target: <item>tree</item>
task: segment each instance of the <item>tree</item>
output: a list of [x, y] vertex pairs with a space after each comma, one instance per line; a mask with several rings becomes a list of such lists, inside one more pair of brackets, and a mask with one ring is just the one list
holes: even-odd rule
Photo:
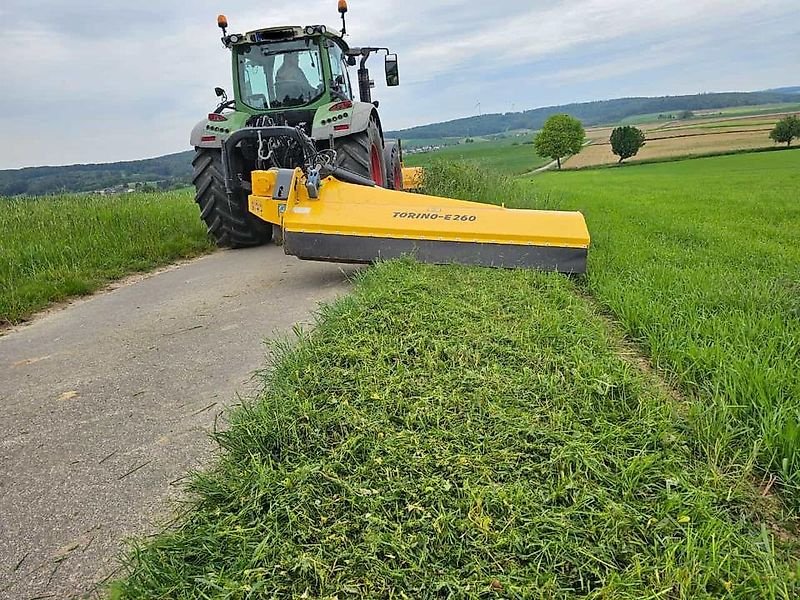
[[558, 114], [548, 118], [542, 129], [537, 135], [534, 142], [537, 153], [541, 156], [549, 157], [557, 161], [558, 167], [561, 170], [561, 158], [579, 153], [582, 147], [585, 136], [584, 129], [580, 121], [566, 114]]
[[645, 135], [643, 131], [633, 126], [622, 126], [614, 129], [611, 134], [610, 141], [613, 153], [619, 157], [619, 163], [626, 159], [634, 156], [638, 153], [639, 149], [645, 145]]
[[786, 143], [789, 147], [794, 138], [800, 138], [800, 118], [794, 115], [790, 115], [780, 120], [770, 134], [770, 138], [777, 143]]

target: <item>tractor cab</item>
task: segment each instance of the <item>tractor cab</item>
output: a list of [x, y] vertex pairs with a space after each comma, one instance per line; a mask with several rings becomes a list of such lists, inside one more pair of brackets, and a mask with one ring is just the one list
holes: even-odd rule
[[327, 103], [344, 100], [352, 100], [350, 80], [345, 57], [350, 48], [338, 35], [330, 34], [325, 26], [284, 27], [259, 30], [242, 35], [236, 34], [223, 36], [223, 42], [232, 52], [236, 109], [251, 113], [301, 108], [317, 108]]
[[359, 64], [358, 77], [359, 97], [362, 102], [372, 102], [371, 89], [374, 84], [365, 65], [371, 53], [386, 51], [385, 69], [387, 86], [400, 85], [396, 56], [384, 48], [350, 48], [341, 35], [323, 25], [278, 27], [262, 29], [242, 34], [226, 34], [227, 19], [221, 16], [220, 25], [224, 32], [222, 40], [225, 47], [231, 50], [236, 109], [250, 114], [300, 108], [315, 109], [326, 104], [354, 100], [354, 90], [348, 67]]

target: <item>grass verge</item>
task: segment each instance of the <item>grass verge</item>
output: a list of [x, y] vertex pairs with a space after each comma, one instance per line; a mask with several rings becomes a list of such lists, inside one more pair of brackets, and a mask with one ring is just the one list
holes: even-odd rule
[[133, 550], [129, 577], [113, 586], [113, 598], [712, 598], [792, 598], [799, 591], [789, 546], [773, 536], [767, 524], [773, 517], [753, 495], [752, 486], [694, 458], [682, 409], [618, 353], [604, 323], [576, 293], [573, 282], [560, 276], [473, 268], [439, 268], [395, 261], [370, 269], [357, 283], [355, 293], [324, 309], [316, 329], [292, 348], [284, 348], [260, 398], [234, 411], [229, 430], [216, 436], [223, 449], [217, 468], [193, 478], [194, 504], [177, 528]]
[[210, 251], [212, 247], [188, 191], [157, 194], [132, 194], [108, 197], [86, 196], [66, 196], [35, 198], [0, 199], [0, 325], [18, 323], [50, 303], [95, 291], [109, 281], [133, 272], [144, 271], [180, 258], [186, 258]]
[[[800, 507], [800, 274], [800, 205], [796, 202], [800, 181], [796, 152], [770, 152], [627, 168], [544, 174], [516, 187], [508, 180], [495, 186], [488, 175], [476, 177], [470, 168], [448, 167], [426, 174], [426, 180], [439, 194], [507, 203], [511, 206], [580, 209], [586, 216], [593, 238], [586, 289], [621, 323], [627, 334], [643, 348], [655, 366], [692, 398], [690, 419], [692, 438], [699, 452], [721, 468], [747, 468], [756, 460], [761, 469], [778, 475], [785, 488], [784, 498], [796, 508]], [[466, 187], [459, 181], [461, 170], [469, 183]]]

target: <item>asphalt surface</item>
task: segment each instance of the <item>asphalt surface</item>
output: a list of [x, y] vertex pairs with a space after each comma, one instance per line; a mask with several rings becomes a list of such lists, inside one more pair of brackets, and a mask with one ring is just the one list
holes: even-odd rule
[[251, 374], [265, 365], [265, 339], [290, 335], [295, 323], [312, 322], [317, 305], [347, 291], [352, 267], [304, 262], [285, 256], [278, 247], [269, 246], [253, 250], [220, 252], [74, 303], [0, 337], [0, 598], [16, 599], [94, 597], [105, 579], [114, 576], [125, 539], [157, 530], [168, 521], [186, 473], [211, 458], [213, 445], [207, 436], [224, 407], [236, 402], [238, 395], [252, 393], [256, 384]]

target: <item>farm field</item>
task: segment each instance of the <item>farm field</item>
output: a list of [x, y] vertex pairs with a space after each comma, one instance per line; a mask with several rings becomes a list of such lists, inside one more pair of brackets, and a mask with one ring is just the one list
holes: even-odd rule
[[[311, 598], [437, 597], [794, 598], [798, 596], [798, 491], [800, 319], [796, 190], [800, 184], [793, 151], [581, 172], [551, 173], [515, 182], [465, 165], [434, 164], [428, 176], [429, 192], [518, 206], [578, 208], [586, 213], [594, 239], [588, 278], [574, 280], [549, 274], [391, 262], [369, 270], [358, 280], [354, 294], [323, 310], [318, 326], [293, 348], [284, 345], [273, 375], [265, 375], [263, 394], [234, 413], [230, 430], [217, 436], [224, 451], [218, 467], [192, 480], [197, 502], [177, 529], [136, 547], [129, 560], [130, 575], [114, 587], [114, 598], [304, 596]], [[636, 349], [645, 351], [655, 369], [643, 368]]]
[[[713, 119], [739, 117], [751, 117], [761, 115], [770, 115], [782, 112], [788, 112], [792, 113], [800, 111], [800, 102], [795, 103], [783, 103], [756, 105], [704, 110], [694, 110], [695, 118], [702, 118]], [[659, 113], [650, 113], [646, 114], [634, 115], [620, 120], [620, 124], [625, 125], [634, 125], [639, 126], [654, 123], [667, 123], [670, 121], [659, 120]]]
[[533, 135], [527, 135], [519, 137], [511, 137], [499, 140], [485, 141], [477, 141], [473, 143], [447, 147], [437, 151], [431, 152], [405, 155], [404, 162], [405, 166], [427, 166], [436, 161], [458, 161], [471, 163], [481, 168], [509, 175], [520, 175], [529, 172], [550, 162], [550, 159], [538, 156], [532, 143]]
[[798, 591], [789, 542], [761, 524], [779, 522], [783, 516], [739, 473], [720, 470], [692, 452], [684, 405], [623, 356], [617, 338], [568, 278], [522, 271], [434, 267], [394, 261], [366, 271], [350, 296], [323, 310], [318, 326], [293, 349], [286, 348], [261, 397], [232, 414], [230, 430], [217, 436], [225, 452], [215, 470], [195, 477], [191, 487], [199, 500], [178, 527], [138, 547], [131, 556], [130, 575], [115, 586], [111, 598], [255, 598], [259, 597], [356, 598], [646, 598], [792, 598]]
[[0, 326], [17, 323], [53, 302], [94, 291], [110, 281], [131, 273], [150, 269], [178, 259], [196, 256], [212, 249], [189, 190], [168, 193], [136, 194], [104, 197], [79, 195], [35, 198], [0, 199]]
[[796, 225], [800, 214], [796, 193], [800, 186], [800, 149], [579, 172], [543, 173], [519, 188], [469, 174], [428, 175], [437, 193], [463, 198], [479, 197], [492, 202], [522, 207], [541, 206], [581, 210], [586, 216], [593, 239], [586, 289], [626, 330], [663, 374], [694, 400], [691, 414], [697, 448], [716, 464], [739, 469], [755, 460], [763, 472], [773, 473], [784, 482], [787, 502], [800, 509], [800, 370], [800, 308], [797, 291], [800, 284], [800, 234]]
[[800, 282], [800, 234], [796, 225], [800, 214], [796, 193], [800, 186], [800, 151], [712, 158], [584, 173], [545, 174], [532, 185], [559, 206], [584, 210], [594, 238], [587, 288], [625, 327], [631, 337], [645, 348], [653, 363], [695, 399], [691, 420], [698, 446], [715, 464], [744, 465], [755, 458], [763, 470], [774, 473], [784, 482], [786, 498], [796, 507], [800, 506], [800, 433], [797, 420], [800, 413], [800, 306], [797, 293]]
[[747, 116], [771, 114], [778, 112], [790, 112], [792, 113], [800, 111], [800, 102], [794, 103], [782, 103], [759, 105], [744, 106], [702, 111], [696, 111], [696, 115], [701, 117], [706, 116]]
[[[696, 119], [640, 124], [640, 128], [646, 133], [647, 141], [636, 157], [627, 161], [632, 162], [742, 150], [776, 147], [774, 143], [768, 136], [777, 121], [788, 113], [775, 113], [768, 115], [735, 117], [731, 116], [708, 119]], [[609, 140], [612, 127], [588, 128], [586, 137], [593, 142], [583, 149], [581, 153], [566, 160], [564, 164], [565, 168], [577, 168], [616, 163], [619, 159], [613, 154]]]

